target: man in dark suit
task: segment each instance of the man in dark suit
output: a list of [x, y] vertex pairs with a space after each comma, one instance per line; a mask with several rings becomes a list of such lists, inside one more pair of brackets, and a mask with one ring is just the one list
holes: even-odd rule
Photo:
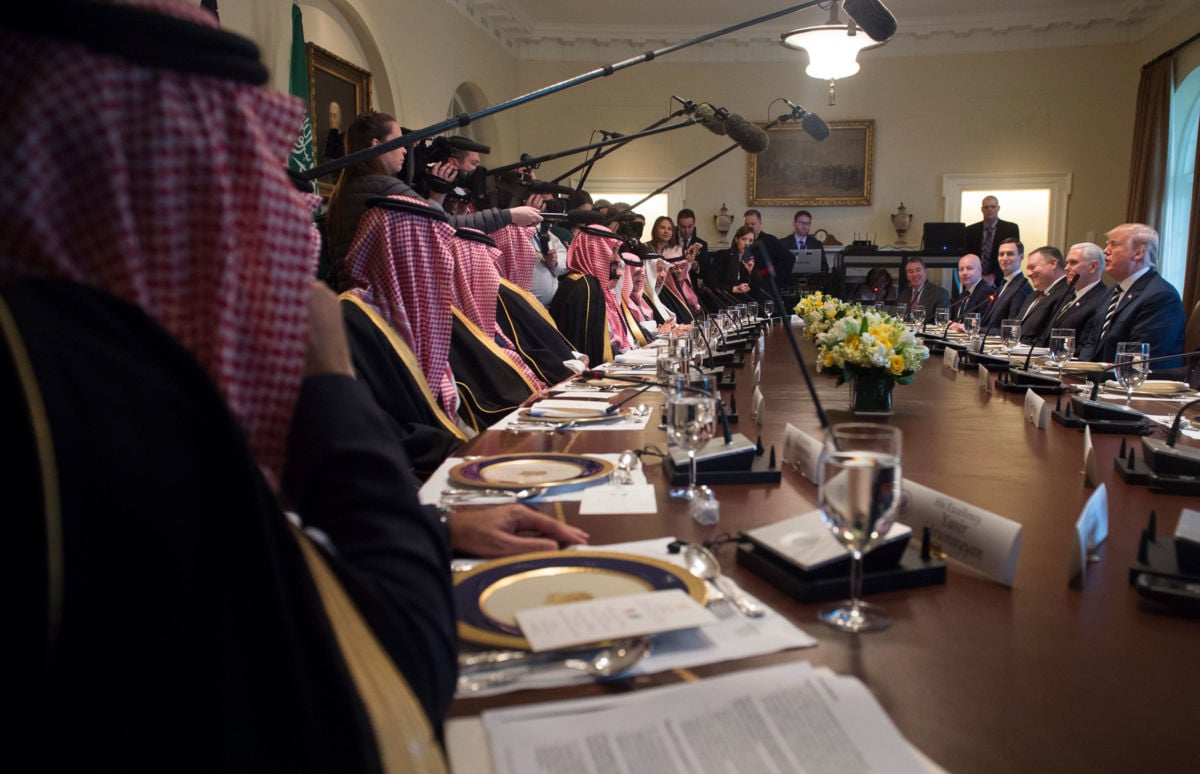
[[801, 210], [796, 212], [793, 218], [793, 233], [778, 238], [786, 250], [819, 250], [821, 254], [821, 272], [828, 272], [828, 265], [825, 255], [822, 242], [809, 235], [812, 223], [812, 214], [806, 210]]
[[1003, 277], [994, 292], [995, 299], [982, 321], [982, 327], [988, 335], [1000, 335], [1003, 320], [1016, 318], [1018, 312], [1028, 295], [1032, 294], [1032, 288], [1021, 269], [1021, 264], [1024, 258], [1024, 246], [1018, 239], [1008, 238], [1003, 241], [997, 251], [997, 260]]
[[765, 247], [775, 268], [777, 285], [781, 288], [785, 286], [792, 273], [795, 259], [789, 248], [778, 239], [762, 230], [762, 219], [761, 212], [756, 209], [749, 209], [744, 214], [744, 224], [752, 229], [755, 234], [755, 241], [762, 243]]
[[911, 257], [905, 266], [905, 275], [908, 284], [899, 293], [896, 300], [897, 305], [904, 304], [909, 311], [917, 304], [925, 307], [925, 318], [922, 322], [926, 323], [934, 321], [937, 308], [949, 308], [950, 299], [948, 290], [926, 280], [926, 269], [923, 258]]
[[949, 306], [953, 330], [962, 330], [962, 323], [968, 314], [978, 313], [982, 316], [987, 313], [994, 299], [994, 290], [990, 282], [982, 278], [980, 257], [974, 254], [967, 254], [960, 258], [958, 264], [958, 273], [961, 286], [961, 290]]
[[1061, 251], [1052, 246], [1043, 246], [1031, 252], [1026, 263], [1026, 270], [1035, 292], [1029, 295], [1016, 316], [1021, 320], [1020, 343], [1035, 345], [1049, 329], [1055, 312], [1071, 289], [1066, 280], [1065, 264]]
[[[1088, 340], [1080, 350], [1080, 359], [1114, 362], [1118, 342], [1136, 341], [1149, 342], [1151, 357], [1183, 352], [1185, 317], [1178, 291], [1155, 271], [1159, 242], [1158, 232], [1143, 224], [1130, 223], [1118, 226], [1109, 232], [1104, 254], [1107, 258], [1108, 272], [1118, 283], [1109, 296], [1109, 302], [1097, 309]], [[1182, 364], [1181, 359], [1155, 363], [1155, 370], [1175, 368]]]
[[1076, 331], [1076, 350], [1080, 349], [1083, 343], [1090, 334], [1096, 312], [1099, 307], [1106, 307], [1110, 297], [1109, 290], [1102, 281], [1105, 262], [1102, 248], [1093, 243], [1079, 243], [1071, 247], [1066, 258], [1066, 270], [1067, 282], [1071, 289], [1066, 294], [1052, 316], [1051, 324], [1045, 329], [1036, 345], [1048, 346], [1051, 328], [1070, 328]]
[[690, 251], [694, 252], [694, 258], [688, 258], [694, 269], [692, 279], [693, 286], [698, 288], [710, 281], [713, 257], [708, 253], [708, 243], [696, 235], [696, 217], [694, 211], [688, 208], [679, 210], [675, 222], [679, 244], [686, 258]]
[[1007, 238], [1020, 239], [1019, 226], [1011, 222], [1000, 220], [998, 216], [1000, 206], [996, 197], [989, 195], [983, 199], [981, 205], [982, 221], [966, 226], [966, 249], [980, 255], [984, 277], [994, 282], [999, 278], [997, 259], [997, 248]]

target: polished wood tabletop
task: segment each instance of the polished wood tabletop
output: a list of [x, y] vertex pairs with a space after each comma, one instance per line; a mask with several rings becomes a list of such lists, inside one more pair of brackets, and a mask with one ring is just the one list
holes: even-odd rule
[[[1150, 510], [1157, 510], [1159, 534], [1173, 533], [1181, 507], [1200, 508], [1196, 498], [1159, 494], [1123, 482], [1112, 467], [1122, 436], [1093, 436], [1109, 501], [1109, 535], [1081, 588], [1069, 586], [1069, 555], [1076, 543], [1074, 524], [1092, 490], [1083, 479], [1083, 432], [1053, 424], [1041, 431], [1023, 418], [1023, 394], [981, 391], [975, 371], [949, 371], [934, 357], [910, 385], [896, 387], [894, 416], [882, 420], [904, 431], [903, 469], [905, 477], [1023, 524], [1016, 580], [1011, 589], [952, 564], [945, 585], [871, 595], [895, 620], [886, 632], [855, 635], [838, 632], [816, 622], [817, 605], [801, 604], [736, 564], [732, 544], [719, 551], [724, 571], [820, 641], [814, 648], [692, 669], [700, 677], [770, 664], [805, 660], [863, 680], [908, 740], [946, 769], [957, 772], [1196, 771], [1192, 732], [1200, 723], [1200, 621], [1150, 612], [1127, 581]], [[656, 485], [660, 506], [657, 516], [579, 516], [574, 502], [540, 506], [589, 532], [594, 545], [671, 535], [691, 542], [770, 523], [815, 509], [816, 487], [785, 465], [778, 485], [726, 485], [714, 487], [721, 504], [721, 521], [714, 527], [700, 527], [689, 518], [685, 506], [666, 498], [668, 486], [653, 457], [645, 457], [647, 478]], [[782, 455], [784, 428], [789, 422], [820, 438], [820, 424], [781, 326], [767, 332], [761, 387], [767, 399], [761, 427], [751, 421], [752, 369], [737, 369], [738, 431]], [[522, 451], [599, 452], [666, 444], [665, 433], [653, 424], [644, 432], [515, 433], [491, 431], [474, 440], [465, 453], [482, 454]], [[475, 714], [484, 708], [622, 690], [677, 681], [689, 675], [668, 673], [571, 689], [533, 691], [455, 702], [454, 715]], [[850, 421], [849, 387], [817, 374], [818, 391], [831, 423]], [[1161, 403], [1149, 413], [1169, 413], [1179, 407]], [[811, 365], [814, 352], [806, 343], [803, 349]], [[647, 404], [662, 398], [648, 393]]]

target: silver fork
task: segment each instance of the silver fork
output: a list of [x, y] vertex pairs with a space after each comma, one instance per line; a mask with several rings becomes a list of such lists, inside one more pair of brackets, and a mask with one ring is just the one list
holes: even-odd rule
[[729, 618], [737, 614], [737, 610], [732, 601], [725, 592], [720, 589], [710, 582], [705, 581], [708, 588], [708, 596], [706, 607], [715, 615], [721, 619]]

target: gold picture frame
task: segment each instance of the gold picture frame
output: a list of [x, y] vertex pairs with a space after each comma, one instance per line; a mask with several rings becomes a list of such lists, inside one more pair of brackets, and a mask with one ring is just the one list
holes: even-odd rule
[[875, 120], [830, 121], [830, 135], [823, 141], [814, 140], [800, 125], [788, 124], [768, 129], [769, 147], [763, 153], [750, 155], [748, 169], [748, 201], [751, 206], [863, 206], [872, 204]]
[[[313, 126], [315, 164], [319, 165], [344, 155], [344, 143], [341, 147], [342, 153], [333, 154], [350, 122], [358, 115], [371, 109], [371, 73], [312, 43], [307, 44], [310, 104]], [[318, 178], [318, 191], [323, 196], [328, 196], [336, 182], [339, 172]], [[340, 124], [337, 135], [331, 135], [334, 118], [331, 108], [336, 105]]]

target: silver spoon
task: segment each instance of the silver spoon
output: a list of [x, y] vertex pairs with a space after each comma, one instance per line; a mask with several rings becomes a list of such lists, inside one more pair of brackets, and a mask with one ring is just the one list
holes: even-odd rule
[[651, 645], [649, 637], [619, 640], [597, 651], [589, 658], [570, 657], [546, 663], [519, 663], [509, 668], [481, 674], [465, 674], [459, 677], [458, 688], [459, 693], [471, 693], [508, 684], [528, 674], [564, 667], [583, 672], [594, 677], [609, 677], [629, 669], [650, 653]]
[[711, 582], [724, 594], [728, 597], [742, 614], [748, 617], [762, 617], [766, 612], [764, 608], [747, 598], [738, 586], [730, 579], [722, 575], [718, 560], [708, 549], [698, 544], [688, 544], [684, 556], [686, 567], [692, 574]]
[[617, 473], [616, 479], [618, 483], [625, 485], [631, 485], [633, 482], [632, 476], [633, 472], [639, 465], [639, 461], [636, 453], [631, 450], [625, 450], [619, 456], [616, 467]]

